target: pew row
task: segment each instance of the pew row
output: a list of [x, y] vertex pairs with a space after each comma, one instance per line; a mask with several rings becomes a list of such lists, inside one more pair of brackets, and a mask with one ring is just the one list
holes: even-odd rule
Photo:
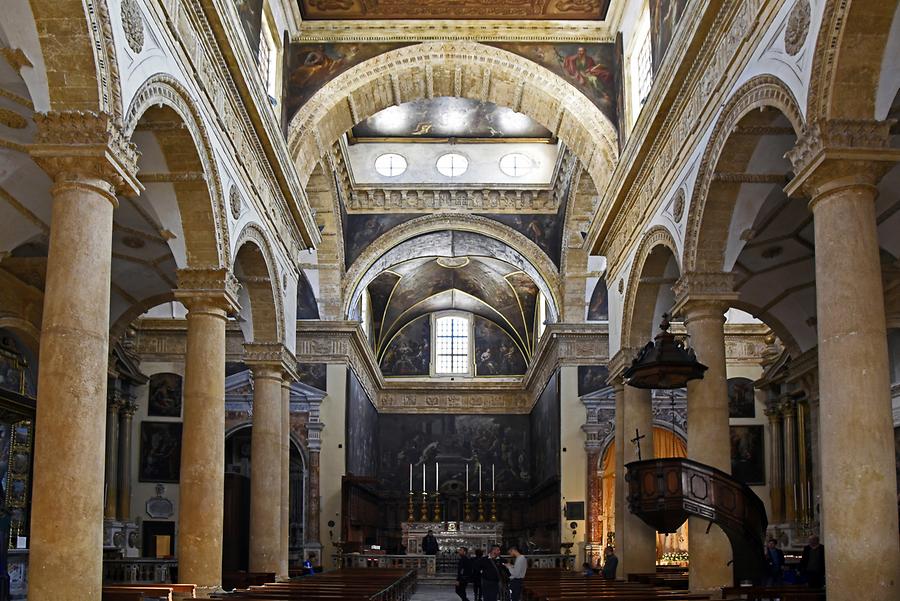
[[416, 575], [414, 571], [383, 569], [376, 570], [358, 569], [343, 569], [282, 583], [270, 583], [213, 595], [216, 599], [255, 600], [276, 600], [285, 601], [294, 600], [315, 601], [409, 601], [416, 587]]
[[[581, 573], [559, 570], [532, 569], [528, 571], [523, 588], [525, 601], [595, 601], [606, 600], [645, 601], [661, 600], [682, 601], [697, 601], [710, 599], [709, 595], [701, 594], [692, 594], [684, 590], [677, 590], [665, 584], [666, 578], [662, 578], [663, 584], [637, 581], [605, 580], [598, 576], [585, 577]], [[663, 576], [673, 576], [664, 572]]]

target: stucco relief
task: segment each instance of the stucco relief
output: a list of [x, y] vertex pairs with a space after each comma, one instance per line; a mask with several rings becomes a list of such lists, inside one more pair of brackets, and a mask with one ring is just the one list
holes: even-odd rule
[[136, 53], [140, 53], [144, 45], [144, 26], [139, 4], [136, 0], [122, 0], [121, 7], [121, 13], [122, 25], [125, 35], [126, 41], [130, 49]]
[[811, 17], [811, 10], [808, 0], [798, 0], [795, 4], [788, 18], [787, 27], [784, 34], [785, 50], [789, 55], [794, 56], [798, 54], [802, 48], [808, 35]]

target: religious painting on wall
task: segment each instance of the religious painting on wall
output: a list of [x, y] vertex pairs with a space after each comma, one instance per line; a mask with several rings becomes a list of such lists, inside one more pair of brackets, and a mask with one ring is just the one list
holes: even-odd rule
[[752, 379], [739, 378], [729, 378], [727, 382], [727, 386], [729, 401], [729, 418], [755, 418], [755, 393]]
[[356, 476], [375, 477], [378, 458], [378, 413], [358, 378], [352, 370], [348, 370], [347, 379], [347, 421], [346, 428], [347, 436], [346, 469], [348, 473]]
[[732, 476], [736, 479], [749, 485], [765, 485], [765, 463], [764, 426], [760, 425], [750, 426], [730, 426]]
[[650, 15], [651, 27], [650, 31], [651, 41], [651, 51], [654, 74], [661, 64], [668, 46], [671, 42], [674, 31], [684, 12], [686, 0], [650, 0]]
[[381, 372], [386, 376], [426, 376], [430, 374], [431, 340], [431, 326], [430, 315], [424, 315], [414, 320], [404, 327], [388, 342], [380, 361]]
[[182, 405], [182, 376], [172, 373], [158, 373], [150, 376], [149, 385], [148, 408], [148, 415], [154, 417], [181, 417]]
[[894, 428], [895, 442], [896, 467], [897, 473], [897, 484], [898, 500], [900, 500], [900, 427]]
[[144, 482], [167, 482], [178, 483], [180, 475], [180, 464], [182, 433], [182, 422], [155, 422], [143, 421], [141, 425], [140, 448], [139, 481]]
[[587, 316], [588, 321], [609, 321], [609, 310], [608, 291], [605, 278], [600, 278], [596, 284], [592, 293], [588, 307]]
[[298, 363], [297, 368], [299, 379], [302, 383], [320, 390], [324, 392], [326, 390], [327, 372], [327, 368], [326, 364]]
[[345, 264], [348, 269], [352, 264], [367, 247], [380, 236], [389, 230], [417, 216], [413, 214], [366, 214], [362, 215], [344, 215]]
[[597, 365], [591, 366], [578, 366], [578, 393], [579, 397], [589, 394], [608, 387], [609, 370], [607, 366]]
[[413, 468], [412, 488], [419, 493], [423, 488], [422, 471], [425, 466], [425, 486], [428, 493], [435, 490], [435, 464], [439, 463], [440, 489], [447, 492], [464, 492], [467, 466], [469, 470], [469, 491], [479, 491], [478, 464], [482, 466], [481, 488], [486, 492], [490, 492], [494, 475], [497, 492], [526, 491], [531, 490], [530, 453], [528, 415], [511, 415], [381, 414], [378, 419], [380, 454], [378, 476], [384, 489], [407, 492], [410, 484], [410, 464]]
[[559, 374], [558, 370], [550, 379], [535, 404], [529, 417], [529, 423], [532, 440], [541, 443], [534, 445], [532, 458], [533, 486], [538, 487], [560, 477], [560, 425], [561, 421], [560, 406]]
[[258, 56], [260, 43], [263, 12], [263, 0], [235, 0], [236, 6], [246, 38], [254, 56]]
[[[485, 214], [484, 216], [495, 220], [521, 233], [534, 243], [558, 266], [560, 259], [562, 223], [565, 221], [557, 215], [537, 214]], [[565, 203], [562, 203], [564, 209]]]
[[475, 359], [476, 376], [497, 376], [524, 375], [527, 369], [526, 361], [522, 352], [506, 331], [490, 320], [475, 315], [474, 324]]
[[616, 64], [614, 43], [588, 43], [582, 44], [560, 43], [509, 42], [508, 43], [492, 43], [491, 45], [516, 54], [535, 62], [561, 77], [581, 92], [600, 109], [609, 120], [613, 128], [617, 128], [618, 123], [617, 92], [617, 82], [619, 75], [614, 70]]
[[297, 308], [296, 319], [307, 319], [318, 320], [320, 316], [315, 294], [310, 283], [302, 271], [298, 282], [297, 295]]
[[515, 138], [530, 140], [545, 141], [553, 138], [553, 133], [531, 119], [506, 107], [502, 107], [493, 103], [466, 98], [442, 96], [430, 99], [421, 99], [403, 103], [381, 111], [354, 126], [351, 131], [354, 140], [370, 138], [413, 139], [417, 138], [432, 139], [468, 139]]
[[286, 63], [284, 89], [284, 100], [287, 124], [297, 111], [301, 107], [323, 86], [342, 73], [363, 62], [386, 52], [410, 45], [409, 43], [292, 43], [286, 50]]

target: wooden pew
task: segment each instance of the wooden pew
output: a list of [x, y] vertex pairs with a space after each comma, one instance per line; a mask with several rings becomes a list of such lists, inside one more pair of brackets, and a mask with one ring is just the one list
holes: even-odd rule
[[825, 601], [826, 597], [825, 591], [818, 589], [811, 589], [803, 585], [782, 585], [778, 586], [727, 587], [722, 587], [723, 599], [740, 599], [748, 601], [766, 601], [770, 600], [791, 601]]
[[146, 601], [148, 597], [145, 597], [143, 592], [137, 591], [110, 591], [102, 590], [102, 601]]
[[284, 583], [270, 583], [259, 586], [251, 586], [243, 590], [213, 595], [214, 598], [225, 599], [256, 600], [274, 600], [287, 601], [291, 600], [318, 601], [407, 601], [415, 589], [416, 575], [414, 571], [386, 569], [346, 569]]
[[265, 572], [242, 572], [227, 572], [223, 573], [223, 588], [227, 590], [238, 589], [245, 589], [251, 586], [262, 585], [268, 583], [274, 583], [276, 579], [275, 573]]
[[192, 598], [196, 598], [196, 585], [192, 584], [167, 584], [125, 584], [107, 585], [103, 587], [104, 599], [106, 598], [106, 593], [126, 593], [141, 592], [145, 594], [145, 598], [150, 599], [163, 599], [167, 601], [173, 601], [179, 599]]
[[628, 582], [604, 580], [596, 576], [585, 577], [579, 573], [556, 570], [528, 570], [524, 585], [524, 596], [529, 601], [601, 601], [607, 599], [611, 600], [640, 601], [667, 600], [674, 601], [705, 600], [710, 599], [708, 595], [694, 594], [665, 585], [667, 578], [681, 576], [673, 573], [661, 574], [662, 585], [655, 584], [656, 575], [648, 575], [647, 581], [653, 578], [654, 582], [641, 582], [636, 579]]

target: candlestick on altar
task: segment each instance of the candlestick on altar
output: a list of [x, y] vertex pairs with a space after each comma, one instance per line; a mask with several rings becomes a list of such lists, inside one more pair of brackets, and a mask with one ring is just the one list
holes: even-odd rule
[[469, 491], [469, 467], [467, 463], [466, 465], [466, 473], [465, 488], [465, 492], [468, 493]]
[[412, 493], [413, 489], [413, 466], [411, 462], [409, 465], [409, 492]]
[[423, 461], [422, 470], [422, 489], [423, 495], [426, 491], [426, 479], [425, 464]]
[[479, 492], [478, 499], [478, 522], [485, 522], [485, 515], [483, 495]]
[[495, 493], [492, 493], [491, 508], [491, 522], [497, 522], [497, 512], [496, 497]]
[[473, 518], [471, 506], [471, 501], [468, 492], [464, 497], [464, 518], [467, 523], [473, 521]]
[[496, 465], [492, 464], [492, 493], [495, 492], [495, 466]]
[[411, 489], [409, 493], [408, 510], [408, 517], [407, 521], [411, 524], [414, 520], [414, 494]]
[[436, 476], [435, 487], [436, 493], [439, 489], [439, 464], [440, 463], [436, 462], [435, 467], [435, 472]]
[[434, 509], [434, 522], [441, 522], [442, 520], [441, 513], [440, 494], [435, 492]]
[[482, 467], [480, 463], [478, 465], [479, 489], [479, 493], [481, 493], [483, 489], [482, 472]]
[[420, 521], [425, 522], [429, 522], [428, 501], [428, 497], [427, 493], [423, 491], [422, 496], [422, 501], [420, 517]]

